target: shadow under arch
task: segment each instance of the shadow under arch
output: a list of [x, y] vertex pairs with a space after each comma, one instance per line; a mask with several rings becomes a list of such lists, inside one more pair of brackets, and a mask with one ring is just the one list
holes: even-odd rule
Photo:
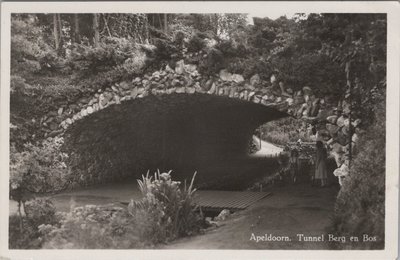
[[198, 171], [198, 177], [203, 180], [211, 178], [218, 174], [226, 174], [227, 169], [217, 170], [224, 163], [240, 162], [240, 159], [246, 158], [249, 143], [256, 128], [260, 125], [289, 115], [272, 108], [246, 101], [226, 97], [195, 93], [196, 94], [176, 94], [157, 96], [150, 95], [141, 99], [127, 101], [120, 104], [115, 104], [88, 116], [74, 123], [65, 133], [65, 143], [63, 148], [70, 155], [69, 162], [77, 182], [84, 185], [118, 180], [128, 177], [138, 178], [149, 170], [174, 170], [174, 179], [185, 179], [192, 177], [194, 169]]

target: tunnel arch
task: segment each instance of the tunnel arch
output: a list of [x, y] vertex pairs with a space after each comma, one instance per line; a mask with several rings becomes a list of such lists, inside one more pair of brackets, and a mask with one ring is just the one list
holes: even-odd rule
[[244, 156], [247, 152], [248, 144], [255, 129], [263, 123], [288, 116], [285, 112], [259, 104], [238, 99], [233, 99], [226, 96], [210, 95], [203, 93], [175, 93], [168, 95], [149, 95], [143, 98], [111, 105], [76, 122], [67, 129], [64, 136], [66, 149], [70, 155], [70, 164], [75, 172], [81, 172], [79, 182], [88, 183], [94, 183], [111, 180], [122, 179], [126, 177], [139, 177], [149, 169], [175, 169], [175, 176], [179, 179], [183, 178], [186, 170], [195, 170], [198, 166], [228, 158]]

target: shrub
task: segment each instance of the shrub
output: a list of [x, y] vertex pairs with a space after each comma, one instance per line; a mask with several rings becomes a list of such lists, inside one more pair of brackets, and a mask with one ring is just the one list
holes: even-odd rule
[[199, 72], [204, 75], [213, 75], [218, 72], [225, 67], [225, 58], [222, 52], [219, 50], [215, 48], [210, 48], [207, 52], [207, 58], [200, 61], [199, 68]]
[[61, 152], [60, 148], [63, 143], [63, 138], [48, 138], [40, 146], [36, 146], [29, 143], [25, 145], [25, 151], [21, 152], [11, 151], [10, 164], [10, 194], [13, 199], [17, 201], [23, 201], [29, 199], [25, 197], [27, 194], [36, 193], [52, 192], [61, 190], [65, 188], [69, 182], [70, 173], [64, 161], [67, 157], [67, 154]]
[[289, 142], [294, 142], [300, 139], [304, 142], [312, 141], [308, 133], [305, 128], [306, 126], [304, 121], [300, 119], [296, 119], [291, 117], [288, 117], [265, 124], [261, 126], [262, 139], [278, 145], [285, 145]]
[[22, 217], [15, 214], [9, 216], [9, 247], [13, 249], [36, 249], [41, 248], [43, 242], [41, 234], [39, 231], [39, 226], [46, 224], [52, 225], [51, 224], [57, 223], [58, 219], [55, 208], [53, 204], [50, 200], [42, 199], [35, 199], [27, 202], [25, 206], [25, 211], [26, 215]]
[[204, 39], [202, 38], [197, 34], [190, 38], [190, 39], [188, 43], [187, 48], [189, 52], [197, 52], [201, 50], [206, 47], [206, 43]]
[[43, 237], [43, 248], [56, 249], [105, 249], [109, 248], [114, 249], [143, 247], [139, 240], [136, 229], [127, 210], [120, 207], [108, 206], [103, 206], [87, 205], [83, 207], [77, 207], [66, 213], [61, 213], [61, 220], [55, 224], [44, 224], [39, 227], [39, 231]]
[[362, 242], [357, 244], [357, 248], [380, 249], [384, 248], [385, 212], [385, 114], [385, 110], [383, 105], [377, 112], [376, 121], [374, 125], [370, 127], [365, 135], [361, 137], [358, 143], [360, 146], [351, 166], [349, 175], [344, 180], [336, 202], [332, 228], [332, 232], [341, 236], [357, 236], [362, 240], [363, 233], [377, 237], [377, 242]]
[[[11, 21], [11, 73], [21, 75], [26, 78], [30, 77], [33, 73], [56, 67], [55, 65], [59, 64], [61, 60], [57, 56], [53, 48], [49, 46], [44, 36], [44, 31], [42, 27], [38, 26], [37, 20], [34, 15], [29, 15], [13, 14]], [[19, 19], [23, 16], [27, 16], [22, 19]]]
[[193, 186], [195, 175], [193, 177], [189, 186], [186, 186], [186, 181], [182, 190], [179, 188], [180, 182], [172, 181], [170, 173], [162, 173], [158, 172], [154, 174], [154, 179], [148, 175], [143, 176], [142, 180], [138, 180], [139, 186], [144, 198], [139, 201], [132, 201], [129, 205], [128, 209], [133, 218], [140, 235], [142, 241], [146, 243], [153, 244], [166, 242], [182, 236], [187, 236], [199, 231], [202, 217], [195, 212], [197, 208], [193, 201], [195, 190]]
[[79, 44], [75, 44], [72, 49], [68, 59], [68, 64], [74, 74], [75, 81], [79, 82], [80, 85], [103, 86], [111, 84], [131, 75], [141, 74], [146, 64], [146, 54], [138, 44], [129, 40], [122, 38], [109, 37], [104, 39], [104, 41], [100, 43], [100, 46], [96, 48]]
[[29, 85], [27, 84], [25, 79], [20, 76], [11, 75], [10, 82], [10, 89], [11, 93], [16, 93], [14, 92], [21, 93], [25, 89], [29, 87]]

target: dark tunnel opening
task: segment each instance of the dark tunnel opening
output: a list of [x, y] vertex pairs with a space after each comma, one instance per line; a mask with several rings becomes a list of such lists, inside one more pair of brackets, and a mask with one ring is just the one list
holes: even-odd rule
[[152, 172], [157, 169], [164, 170], [173, 170], [173, 177], [177, 179], [189, 179], [197, 170], [199, 182], [207, 183], [208, 186], [218, 182], [218, 177], [237, 174], [245, 168], [252, 167], [247, 155], [249, 142], [255, 129], [263, 123], [287, 116], [285, 113], [254, 103], [221, 96], [213, 96], [206, 94], [173, 94], [166, 96], [150, 96], [111, 106], [76, 122], [65, 134], [65, 148], [70, 154], [70, 167], [80, 175], [80, 183], [88, 184], [111, 181], [132, 177], [137, 178], [148, 171]]

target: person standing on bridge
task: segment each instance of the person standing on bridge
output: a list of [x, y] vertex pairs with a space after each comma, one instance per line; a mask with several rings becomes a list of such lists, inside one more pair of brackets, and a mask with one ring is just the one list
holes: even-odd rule
[[316, 144], [316, 151], [315, 170], [315, 180], [320, 180], [321, 184], [321, 188], [322, 187], [326, 186], [327, 182], [327, 166], [326, 162], [327, 158], [327, 153], [326, 149], [323, 144], [322, 141], [317, 141]]

